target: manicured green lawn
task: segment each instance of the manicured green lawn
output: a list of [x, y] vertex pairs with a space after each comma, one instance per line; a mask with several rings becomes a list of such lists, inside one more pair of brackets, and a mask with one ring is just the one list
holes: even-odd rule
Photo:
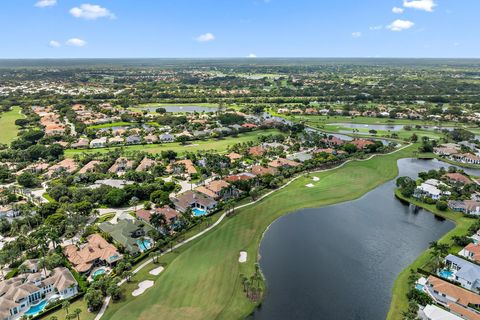
[[[325, 124], [332, 123], [347, 123], [370, 124], [403, 124], [415, 126], [416, 125], [439, 125], [439, 122], [418, 120], [402, 119], [379, 118], [367, 117], [358, 117], [332, 116], [304, 116], [298, 115], [300, 116], [282, 116], [289, 119], [296, 119], [301, 120], [312, 123], [321, 123]], [[457, 126], [460, 124], [457, 122], [442, 122], [441, 125], [444, 126]]]
[[[223, 152], [227, 150], [229, 146], [232, 146], [237, 143], [242, 143], [250, 141], [257, 141], [257, 138], [262, 135], [279, 134], [280, 131], [273, 129], [268, 130], [256, 131], [240, 134], [236, 137], [228, 137], [221, 139], [202, 141], [191, 141], [191, 144], [187, 145], [182, 145], [179, 143], [155, 144], [126, 146], [122, 149], [127, 153], [137, 151], [145, 151], [151, 153], [157, 153], [168, 150], [172, 150], [180, 154], [187, 152], [194, 152], [202, 150], [213, 150], [219, 152]], [[115, 150], [119, 148], [99, 148], [95, 149], [88, 149], [84, 150], [78, 149], [70, 149], [65, 151], [65, 157], [72, 157], [77, 154], [88, 153], [107, 153]]]
[[[181, 254], [171, 261], [168, 267], [158, 279], [155, 285], [145, 294], [136, 298], [129, 296], [124, 303], [109, 307], [105, 315], [105, 319], [156, 319], [161, 315], [161, 319], [244, 319], [256, 305], [245, 298], [240, 280], [240, 273], [249, 276], [253, 274], [262, 235], [268, 226], [280, 216], [308, 207], [318, 207], [356, 199], [385, 182], [395, 177], [398, 173], [396, 161], [401, 158], [411, 157], [419, 145], [413, 145], [394, 154], [374, 157], [372, 160], [351, 162], [340, 168], [299, 178], [283, 189], [276, 192], [258, 203], [240, 210], [234, 217], [229, 218], [219, 226], [185, 248], [180, 249]], [[248, 251], [248, 261], [244, 264], [238, 264], [239, 251]], [[312, 175], [321, 178], [318, 182], [312, 181]], [[306, 188], [306, 185], [313, 182], [314, 188]]]
[[[402, 312], [408, 309], [408, 300], [406, 296], [409, 290], [408, 279], [411, 269], [415, 270], [419, 268], [426, 269], [426, 267], [431, 260], [431, 250], [427, 250], [420, 255], [411, 265], [400, 273], [396, 279], [392, 291], [392, 298], [387, 320], [403, 320]], [[438, 242], [452, 245], [450, 252], [457, 254], [461, 249], [460, 247], [453, 245], [452, 237], [465, 235], [475, 220], [465, 217], [461, 214], [450, 211], [444, 212], [440, 211], [433, 205], [428, 205], [411, 198], [406, 200], [397, 190], [396, 195], [401, 198], [440, 216], [453, 221], [456, 225], [456, 227], [442, 237]]]
[[4, 113], [0, 113], [0, 128], [1, 132], [0, 137], [0, 143], [9, 145], [17, 136], [19, 129], [19, 127], [15, 125], [15, 120], [25, 117], [20, 113], [21, 107], [15, 106], [9, 111]]
[[[139, 125], [139, 123], [129, 122], [123, 122], [119, 121], [121, 122], [117, 122], [102, 124], [89, 126], [88, 129], [92, 129], [94, 130], [108, 128], [122, 126], [127, 126], [125, 127]], [[154, 122], [149, 122], [145, 124], [147, 124], [151, 126], [159, 127], [160, 126], [158, 123]]]

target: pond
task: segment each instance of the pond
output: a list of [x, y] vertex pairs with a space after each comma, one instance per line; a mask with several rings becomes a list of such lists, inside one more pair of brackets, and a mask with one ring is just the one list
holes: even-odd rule
[[[394, 197], [395, 181], [389, 181], [357, 200], [327, 207], [301, 210], [281, 218], [274, 222], [265, 234], [260, 247], [260, 264], [267, 281], [268, 288], [264, 302], [249, 319], [260, 320], [307, 319], [385, 319], [390, 303], [392, 286], [398, 274], [414, 261], [416, 257], [428, 247], [430, 242], [438, 239], [454, 227], [452, 222], [438, 218], [423, 210], [417, 210]], [[416, 178], [418, 172], [450, 166], [435, 160], [402, 159], [398, 161], [400, 174]], [[471, 174], [480, 175], [478, 170], [464, 170]]]
[[212, 107], [193, 105], [164, 105], [166, 106], [144, 107], [140, 107], [137, 109], [146, 110], [150, 112], [154, 112], [159, 108], [163, 108], [165, 109], [167, 113], [192, 113], [196, 112], [201, 113], [203, 112], [208, 113], [212, 113], [217, 111], [219, 107]]
[[[398, 131], [402, 130], [405, 126], [404, 124], [368, 124], [346, 123], [331, 123], [327, 125], [336, 126], [340, 126], [345, 128], [356, 129], [374, 130], [379, 131]], [[455, 128], [453, 127], [433, 126], [425, 125], [421, 125], [421, 129], [426, 130], [447, 130], [451, 131]], [[410, 125], [414, 129], [416, 125]]]

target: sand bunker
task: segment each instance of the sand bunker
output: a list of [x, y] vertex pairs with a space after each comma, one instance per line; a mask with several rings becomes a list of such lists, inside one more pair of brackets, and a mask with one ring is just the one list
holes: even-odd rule
[[247, 260], [247, 252], [243, 251], [240, 252], [239, 261], [241, 263], [245, 263]]
[[138, 296], [144, 293], [146, 290], [154, 285], [154, 282], [149, 280], [145, 280], [147, 281], [143, 281], [138, 284], [138, 289], [137, 289], [132, 292], [132, 296]]
[[319, 181], [320, 179], [318, 177], [314, 176], [313, 179], [313, 181]]
[[159, 267], [158, 267], [150, 271], [149, 274], [156, 276], [160, 274], [164, 269], [165, 268], [161, 266]]
[[306, 187], [311, 188], [315, 186], [312, 184], [307, 184]]

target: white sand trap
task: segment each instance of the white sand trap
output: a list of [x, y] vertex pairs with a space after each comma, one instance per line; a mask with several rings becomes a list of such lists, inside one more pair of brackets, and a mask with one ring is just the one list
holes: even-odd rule
[[132, 296], [138, 296], [144, 293], [146, 290], [154, 285], [154, 281], [146, 280], [147, 281], [143, 281], [138, 284], [138, 289], [137, 289], [132, 292]]
[[315, 186], [312, 184], [307, 184], [306, 187], [311, 188]]
[[164, 269], [165, 268], [161, 266], [159, 267], [158, 267], [150, 271], [149, 274], [156, 276], [160, 274]]
[[320, 179], [318, 177], [314, 176], [313, 179], [313, 181], [319, 181]]
[[241, 263], [245, 263], [247, 260], [247, 252], [243, 251], [240, 252], [239, 261]]

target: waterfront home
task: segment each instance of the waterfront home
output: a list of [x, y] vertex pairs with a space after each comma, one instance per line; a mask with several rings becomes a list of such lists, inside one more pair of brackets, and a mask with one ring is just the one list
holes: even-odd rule
[[149, 169], [156, 165], [156, 161], [145, 157], [140, 163], [136, 169], [134, 170], [138, 172], [150, 170]]
[[440, 185], [440, 183], [438, 180], [434, 179], [429, 179], [416, 188], [414, 192], [414, 197], [418, 198], [429, 197], [435, 200], [438, 200], [441, 196], [446, 195], [452, 194], [448, 191], [443, 191], [436, 187]]
[[112, 266], [117, 262], [123, 258], [123, 257], [112, 244], [108, 243], [100, 234], [93, 234], [87, 237], [87, 241], [85, 244], [78, 246], [72, 244], [64, 247], [63, 252], [72, 265], [75, 270], [80, 273], [84, 273], [88, 274], [94, 267], [103, 265]]
[[462, 201], [456, 200], [452, 200], [448, 201], [448, 206], [451, 210], [459, 212], [462, 212], [466, 214], [476, 215], [480, 215], [480, 202], [472, 200], [466, 200]]
[[458, 148], [444, 147], [438, 147], [434, 148], [434, 153], [441, 156], [446, 156], [448, 157], [454, 155], [458, 153]]
[[36, 306], [43, 302], [44, 306], [48, 300], [59, 299], [68, 299], [78, 293], [78, 283], [68, 269], [63, 267], [58, 267], [52, 270], [42, 270], [39, 272], [23, 274], [17, 276], [0, 282], [0, 319], [5, 320], [12, 320], [20, 317], [30, 310], [31, 306]]
[[465, 319], [474, 320], [480, 319], [480, 312], [476, 309], [480, 307], [480, 297], [479, 295], [467, 290], [445, 281], [433, 276], [429, 276], [425, 287], [426, 291], [435, 302], [445, 307], [453, 313], [460, 316]]
[[453, 271], [454, 280], [460, 283], [461, 286], [466, 289], [472, 291], [479, 292], [480, 282], [480, 266], [456, 256], [449, 254], [445, 259], [445, 263], [448, 269]]
[[217, 204], [216, 200], [210, 197], [203, 194], [192, 191], [189, 190], [176, 196], [176, 197], [172, 198], [172, 202], [177, 210], [183, 213], [189, 208], [195, 209], [199, 209], [206, 212], [213, 210]]
[[330, 136], [327, 138], [320, 140], [328, 146], [331, 147], [344, 145], [345, 141], [341, 139], [334, 136]]
[[470, 179], [470, 178], [463, 174], [456, 172], [454, 173], [448, 173], [443, 176], [448, 182], [462, 185], [465, 184], [469, 184], [473, 183]]
[[124, 142], [124, 138], [122, 137], [118, 136], [116, 137], [111, 138], [108, 140], [108, 144], [113, 145], [122, 145]]
[[462, 249], [459, 253], [459, 255], [464, 257], [475, 262], [480, 263], [480, 244], [478, 241], [474, 243], [470, 243]]
[[126, 144], [131, 144], [129, 145], [136, 144], [140, 144], [141, 142], [141, 137], [137, 135], [131, 135], [126, 138]]
[[107, 137], [102, 137], [100, 138], [91, 140], [89, 146], [90, 144], [90, 148], [102, 148], [106, 146], [107, 144]]
[[139, 220], [135, 220], [119, 219], [115, 225], [110, 222], [106, 222], [99, 224], [100, 230], [109, 234], [115, 242], [123, 246], [127, 252], [133, 255], [137, 255], [145, 250], [150, 248], [152, 244], [151, 240], [142, 239], [147, 235], [148, 231], [153, 230], [150, 226]]
[[451, 156], [452, 159], [458, 162], [460, 162], [470, 164], [480, 164], [480, 158], [479, 156], [467, 153], [463, 153], [461, 154], [455, 154]]
[[355, 146], [358, 150], [362, 150], [366, 149], [369, 145], [373, 145], [375, 143], [369, 140], [359, 139], [357, 139], [350, 142], [351, 144], [355, 145]]
[[419, 311], [420, 317], [421, 319], [428, 320], [464, 320], [464, 319], [437, 306], [429, 304]]

